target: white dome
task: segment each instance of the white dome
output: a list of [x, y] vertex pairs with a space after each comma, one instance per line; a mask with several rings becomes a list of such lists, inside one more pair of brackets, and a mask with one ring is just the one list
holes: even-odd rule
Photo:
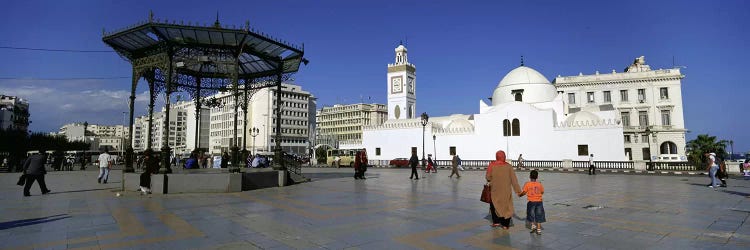
[[508, 72], [499, 83], [493, 93], [492, 104], [494, 106], [504, 103], [516, 101], [516, 94], [520, 94], [521, 102], [528, 103], [539, 103], [552, 101], [557, 95], [557, 91], [547, 78], [537, 71], [529, 67], [521, 66]]
[[514, 69], [507, 74], [505, 76], [500, 82], [498, 86], [503, 86], [519, 84], [524, 84], [545, 83], [549, 84], [550, 82], [547, 78], [537, 71], [531, 68], [525, 66], [521, 66]]
[[402, 44], [400, 45], [396, 48], [395, 49], [396, 52], [403, 51], [407, 51], [407, 49]]
[[473, 129], [474, 127], [470, 122], [462, 118], [455, 118], [445, 127], [448, 129]]

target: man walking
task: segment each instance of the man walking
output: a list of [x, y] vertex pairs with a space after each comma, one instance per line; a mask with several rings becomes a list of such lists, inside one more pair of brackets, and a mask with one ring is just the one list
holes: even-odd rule
[[596, 169], [594, 163], [593, 156], [594, 158], [593, 154], [591, 154], [588, 161], [589, 161], [589, 175], [595, 175], [596, 173]]
[[454, 174], [458, 177], [456, 178], [460, 178], [460, 176], [458, 172], [459, 160], [458, 156], [456, 155], [454, 155], [452, 159], [452, 171], [449, 177], [451, 179]]
[[415, 178], [415, 180], [417, 180], [419, 179], [417, 171], [417, 165], [419, 164], [419, 160], [416, 154], [416, 152], [412, 152], [412, 155], [409, 161], [412, 171], [410, 178], [411, 179]]
[[110, 169], [112, 164], [112, 158], [107, 149], [105, 149], [104, 153], [100, 154], [98, 158], [99, 163], [100, 173], [98, 177], [98, 183], [107, 183]]
[[23, 192], [25, 197], [30, 196], [30, 188], [36, 180], [39, 184], [40, 188], [43, 195], [52, 191], [47, 188], [44, 177], [46, 172], [44, 165], [47, 159], [44, 150], [41, 150], [39, 154], [35, 154], [27, 158], [23, 165], [23, 172], [26, 177], [25, 184]]

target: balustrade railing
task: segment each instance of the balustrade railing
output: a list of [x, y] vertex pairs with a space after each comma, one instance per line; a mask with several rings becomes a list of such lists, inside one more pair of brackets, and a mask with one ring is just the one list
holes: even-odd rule
[[647, 165], [649, 170], [661, 170], [684, 171], [698, 171], [702, 170], [701, 168], [694, 165], [693, 163], [689, 162], [648, 162]]
[[[546, 169], [559, 168], [564, 168], [564, 161], [533, 160], [523, 160], [523, 168], [542, 168]], [[599, 169], [634, 169], [634, 162], [630, 161], [594, 161], [595, 166]], [[492, 160], [461, 160], [463, 167], [487, 167]], [[571, 161], [572, 168], [589, 168], [589, 161]], [[369, 160], [369, 165], [382, 166], [389, 166], [390, 160]], [[435, 164], [440, 167], [451, 166], [452, 164], [452, 160], [435, 160]], [[507, 162], [516, 167], [520, 167], [517, 160], [510, 160]]]
[[[634, 169], [634, 162], [628, 161], [594, 161], [594, 164], [597, 169]], [[573, 168], [588, 168], [590, 164], [588, 161], [572, 161]]]

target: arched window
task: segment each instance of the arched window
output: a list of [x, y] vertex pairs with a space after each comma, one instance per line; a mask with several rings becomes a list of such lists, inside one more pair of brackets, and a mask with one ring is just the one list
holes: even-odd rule
[[511, 134], [511, 124], [509, 120], [507, 119], [506, 118], [503, 122], [503, 136], [510, 136]]
[[660, 147], [660, 153], [663, 154], [677, 154], [677, 148], [676, 144], [670, 141], [665, 141], [667, 142], [662, 143]]
[[514, 98], [515, 96], [515, 101], [522, 102], [522, 94], [520, 93], [515, 93]]
[[520, 136], [520, 123], [518, 119], [513, 119], [512, 124], [512, 136]]

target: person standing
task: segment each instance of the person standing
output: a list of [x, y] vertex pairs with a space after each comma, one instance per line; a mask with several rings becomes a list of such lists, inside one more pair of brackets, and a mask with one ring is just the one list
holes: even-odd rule
[[538, 173], [535, 169], [530, 172], [530, 181], [525, 183], [523, 187], [523, 192], [518, 196], [520, 197], [526, 195], [528, 199], [527, 206], [527, 222], [531, 223], [531, 229], [530, 233], [536, 233], [540, 235], [542, 230], [541, 223], [546, 222], [546, 219], [544, 210], [542, 197], [544, 193], [544, 188], [542, 184], [537, 181], [538, 177]]
[[105, 149], [104, 153], [100, 154], [98, 158], [99, 163], [100, 173], [98, 177], [98, 183], [107, 183], [110, 169], [112, 164], [112, 158], [107, 149]]
[[513, 204], [512, 191], [519, 195], [522, 193], [516, 175], [512, 166], [506, 162], [506, 156], [503, 150], [496, 151], [496, 161], [491, 162], [488, 166], [485, 178], [490, 186], [491, 194], [490, 212], [493, 222], [492, 227], [502, 226], [503, 229], [509, 229], [512, 217], [514, 213]]
[[222, 155], [220, 166], [222, 168], [228, 168], [228, 164], [230, 156], [229, 156], [227, 152], [224, 152]]
[[595, 175], [596, 173], [596, 169], [595, 167], [593, 158], [594, 156], [595, 155], [591, 154], [588, 161], [589, 161], [589, 175]]
[[428, 154], [427, 165], [426, 170], [425, 168], [425, 173], [429, 173], [430, 171], [431, 168], [434, 174], [435, 173], [437, 172], [432, 159], [432, 154]]
[[459, 163], [460, 161], [457, 155], [454, 155], [452, 158], [451, 174], [450, 174], [449, 178], [453, 178], [451, 177], [455, 174], [459, 179], [461, 177], [459, 173], [458, 172]]
[[523, 168], [524, 166], [524, 160], [521, 153], [520, 155], [519, 153], [518, 161], [517, 159], [518, 163], [517, 164], [519, 168]]
[[44, 165], [47, 159], [44, 150], [41, 150], [39, 154], [35, 154], [26, 159], [23, 165], [23, 173], [26, 177], [23, 193], [25, 197], [30, 196], [30, 189], [35, 180], [39, 183], [40, 189], [43, 195], [52, 191], [47, 188], [44, 177], [46, 172]]
[[355, 173], [354, 175], [354, 179], [363, 179], [362, 170], [362, 165], [361, 152], [357, 151], [359, 152], [356, 152], [354, 162], [354, 169]]
[[411, 166], [412, 172], [410, 178], [411, 179], [419, 180], [417, 179], [419, 179], [417, 171], [417, 165], [419, 164], [419, 160], [416, 154], [416, 152], [412, 152], [412, 155], [409, 161], [409, 165]]

